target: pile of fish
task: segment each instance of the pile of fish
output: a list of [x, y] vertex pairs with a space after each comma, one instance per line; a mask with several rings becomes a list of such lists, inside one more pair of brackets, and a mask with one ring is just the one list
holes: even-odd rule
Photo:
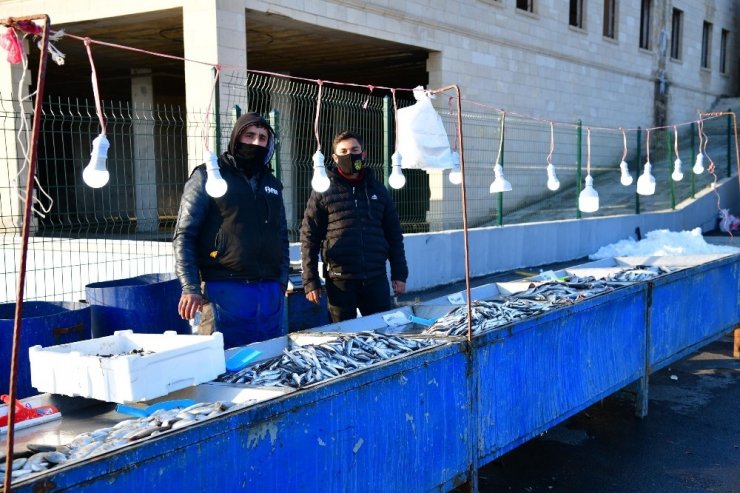
[[637, 266], [632, 268], [623, 270], [606, 276], [605, 279], [608, 282], [618, 282], [622, 283], [627, 282], [639, 282], [652, 279], [660, 275], [672, 272], [675, 269], [671, 269], [660, 266]]
[[[524, 300], [507, 299], [484, 301], [475, 300], [471, 302], [472, 324], [473, 334], [478, 334], [505, 324], [539, 314], [551, 308], [548, 304], [536, 301]], [[432, 325], [424, 330], [422, 334], [452, 336], [466, 336], [468, 331], [467, 316], [467, 306], [463, 305], [454, 309], [444, 316], [440, 318]]]
[[217, 381], [235, 384], [301, 388], [361, 368], [407, 353], [437, 344], [440, 341], [402, 338], [398, 336], [380, 334], [376, 332], [363, 332], [356, 334], [338, 335], [336, 339], [322, 344], [300, 346], [292, 349], [285, 348], [282, 354], [236, 372], [224, 374]]
[[[648, 280], [671, 271], [661, 267], [636, 266], [636, 267], [609, 274], [601, 280], [591, 276], [567, 276], [564, 280], [552, 281], [539, 284], [534, 283], [525, 291], [490, 301], [472, 301], [471, 306], [473, 335], [519, 320], [538, 315], [554, 308], [570, 305], [587, 298], [612, 291], [628, 282], [636, 282]], [[466, 336], [468, 331], [466, 305], [454, 309], [424, 330], [422, 334], [429, 334], [449, 336]]]
[[584, 299], [588, 298], [614, 290], [616, 286], [604, 280], [598, 280], [590, 276], [584, 277], [570, 276], [563, 282], [555, 281], [533, 286], [528, 290], [511, 295], [513, 299], [527, 300], [547, 303], [555, 307], [571, 305]]
[[[156, 436], [168, 431], [186, 427], [202, 420], [221, 414], [230, 408], [231, 403], [216, 402], [212, 403], [200, 402], [184, 408], [176, 408], [168, 410], [160, 409], [146, 417], [121, 421], [113, 426], [79, 434], [68, 445], [52, 446], [28, 443], [27, 447], [33, 455], [14, 458], [11, 473], [13, 481], [22, 479], [31, 474], [38, 473], [70, 461], [81, 460], [119, 448], [139, 440]], [[6, 465], [4, 456], [0, 468], [0, 477], [4, 476]]]

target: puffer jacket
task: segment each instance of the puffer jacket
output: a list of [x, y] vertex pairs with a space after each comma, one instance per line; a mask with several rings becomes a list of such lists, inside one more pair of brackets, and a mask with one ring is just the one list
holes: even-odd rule
[[[287, 286], [289, 263], [289, 246], [282, 190], [282, 185], [267, 166], [274, 151], [274, 134], [268, 124], [256, 114], [247, 114], [240, 118], [234, 128], [228, 150], [219, 157], [220, 172], [228, 187], [226, 194], [218, 198], [210, 197], [205, 190], [207, 175], [204, 164], [197, 166], [184, 186], [173, 242], [176, 274], [180, 280], [183, 294], [201, 294], [201, 281], [231, 280], [246, 280], [250, 281], [273, 280]], [[256, 186], [254, 191], [247, 177], [236, 166], [233, 156], [234, 144], [242, 130], [256, 121], [268, 128], [270, 137], [264, 168], [256, 177]]]
[[391, 279], [405, 282], [408, 276], [401, 225], [393, 200], [383, 184], [374, 178], [371, 170], [366, 168], [364, 179], [355, 185], [344, 178], [334, 169], [326, 169], [331, 184], [328, 190], [322, 193], [312, 191], [307, 204], [300, 233], [304, 289], [307, 293], [321, 287], [318, 269], [318, 255], [320, 250], [324, 263], [324, 276], [333, 279], [367, 279], [386, 274], [386, 260], [390, 261]]

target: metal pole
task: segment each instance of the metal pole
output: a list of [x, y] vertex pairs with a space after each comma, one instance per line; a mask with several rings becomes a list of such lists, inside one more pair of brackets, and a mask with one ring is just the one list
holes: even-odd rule
[[27, 256], [29, 231], [31, 226], [32, 201], [38, 154], [38, 143], [42, 112], [42, 103], [44, 94], [45, 76], [48, 53], [48, 37], [50, 21], [48, 15], [37, 15], [23, 18], [8, 18], [0, 23], [11, 29], [16, 21], [24, 21], [43, 20], [43, 25], [37, 82], [37, 88], [34, 104], [33, 123], [28, 160], [28, 166], [22, 228], [22, 241], [18, 283], [16, 299], [9, 387], [7, 443], [4, 485], [4, 492], [11, 492], [11, 487], [14, 440], [14, 430], [16, 395], [16, 378], [18, 366], [18, 354], [20, 339]]
[[[215, 101], [214, 106], [215, 138], [215, 144], [216, 154], [219, 155], [221, 154], [221, 124], [219, 114], [220, 116], [220, 85], [219, 81], [215, 81], [214, 93]], [[212, 70], [214, 78], [218, 77], [218, 70], [214, 66]]]
[[577, 122], [577, 137], [576, 162], [577, 170], [576, 180], [577, 184], [576, 195], [576, 218], [579, 219], [582, 217], [578, 202], [581, 190], [582, 174], [582, 121], [579, 119]]
[[731, 135], [732, 117], [731, 108], [728, 108], [727, 123], [727, 153], [726, 151], [727, 158], [727, 177], [729, 178], [731, 175]]
[[736, 158], [737, 176], [740, 185], [740, 147], [738, 144], [738, 138], [737, 125], [736, 116], [734, 112], [732, 114], [733, 122], [734, 136], [735, 144]]
[[[636, 179], [639, 179], [640, 172], [641, 150], [641, 127], [638, 127], [637, 131], [636, 140], [636, 159], [637, 163], [636, 170]], [[635, 193], [635, 213], [640, 215], [640, 203], [639, 194]]]
[[280, 133], [280, 112], [274, 109], [269, 112], [269, 120], [275, 134], [275, 148], [273, 156], [270, 163], [275, 171], [276, 178], [281, 181], [281, 175], [280, 145], [280, 141], [279, 137]]
[[[696, 129], [696, 125], [693, 121], [691, 124], [691, 136], [690, 140], [691, 152], [691, 160], [690, 164], [692, 168], [696, 158], [695, 139]], [[690, 185], [691, 193], [691, 197], [694, 198], [695, 196], [695, 175], [692, 170], [691, 174], [691, 181]]]
[[478, 492], [478, 447], [479, 433], [477, 427], [477, 414], [478, 391], [477, 374], [472, 370], [475, 366], [475, 352], [472, 347], [472, 309], [470, 280], [468, 228], [466, 188], [465, 179], [465, 159], [464, 155], [461, 98], [459, 86], [455, 84], [429, 92], [438, 93], [454, 88], [457, 98], [457, 124], [459, 129], [457, 146], [459, 151], [460, 159], [461, 183], [461, 194], [463, 217], [464, 252], [467, 307], [467, 320], [468, 332], [467, 337], [470, 353], [470, 370], [474, 376], [473, 380], [472, 412], [473, 419], [471, 425], [473, 429], [472, 453], [469, 474], [468, 491]]
[[[505, 135], [504, 114], [502, 113], [500, 117], [502, 121], [501, 124], [501, 143], [500, 164], [502, 168], [504, 168], [505, 156]], [[498, 221], [498, 226], [503, 226], [503, 192], [499, 192], [497, 199]]]
[[388, 188], [389, 186], [388, 180], [391, 166], [391, 156], [393, 147], [392, 136], [393, 129], [391, 127], [392, 117], [393, 119], [390, 97], [386, 95], [383, 98], [383, 147], [384, 151], [383, 156], [383, 174], [385, 187]]
[[669, 176], [670, 187], [671, 201], [671, 209], [675, 210], [676, 201], [675, 200], [675, 185], [672, 176], [671, 149], [671, 135], [667, 127], [665, 130], [666, 136], [666, 151], [667, 165]]

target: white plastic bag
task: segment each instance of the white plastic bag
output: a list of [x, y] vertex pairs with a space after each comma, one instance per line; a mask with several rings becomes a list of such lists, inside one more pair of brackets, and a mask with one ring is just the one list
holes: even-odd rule
[[440, 117], [434, 108], [428, 94], [420, 86], [414, 89], [414, 95], [417, 101], [413, 106], [397, 109], [397, 149], [401, 157], [401, 167], [405, 169], [448, 169], [453, 167], [453, 160], [449, 140]]

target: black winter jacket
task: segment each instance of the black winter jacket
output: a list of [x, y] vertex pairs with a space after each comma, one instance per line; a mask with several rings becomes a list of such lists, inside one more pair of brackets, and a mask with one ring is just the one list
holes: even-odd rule
[[[281, 183], [266, 166], [257, 176], [257, 185], [254, 191], [246, 176], [235, 165], [232, 155], [228, 152], [221, 155], [219, 159], [220, 172], [228, 186], [226, 194], [218, 198], [210, 197], [205, 190], [207, 175], [204, 164], [196, 167], [184, 188], [173, 241], [175, 257], [175, 270], [181, 284], [183, 294], [201, 294], [200, 281], [233, 280], [273, 280], [287, 286], [289, 263], [289, 246], [286, 220]], [[239, 120], [234, 130], [238, 136], [239, 124]]]
[[333, 169], [326, 169], [332, 185], [323, 193], [312, 191], [307, 204], [300, 233], [304, 289], [306, 293], [321, 287], [318, 270], [318, 254], [320, 249], [324, 264], [324, 277], [336, 279], [367, 279], [386, 274], [386, 260], [390, 261], [391, 279], [405, 282], [408, 276], [402, 232], [398, 215], [392, 198], [382, 183], [375, 179], [370, 169], [365, 169], [365, 177], [359, 184], [352, 184]]

